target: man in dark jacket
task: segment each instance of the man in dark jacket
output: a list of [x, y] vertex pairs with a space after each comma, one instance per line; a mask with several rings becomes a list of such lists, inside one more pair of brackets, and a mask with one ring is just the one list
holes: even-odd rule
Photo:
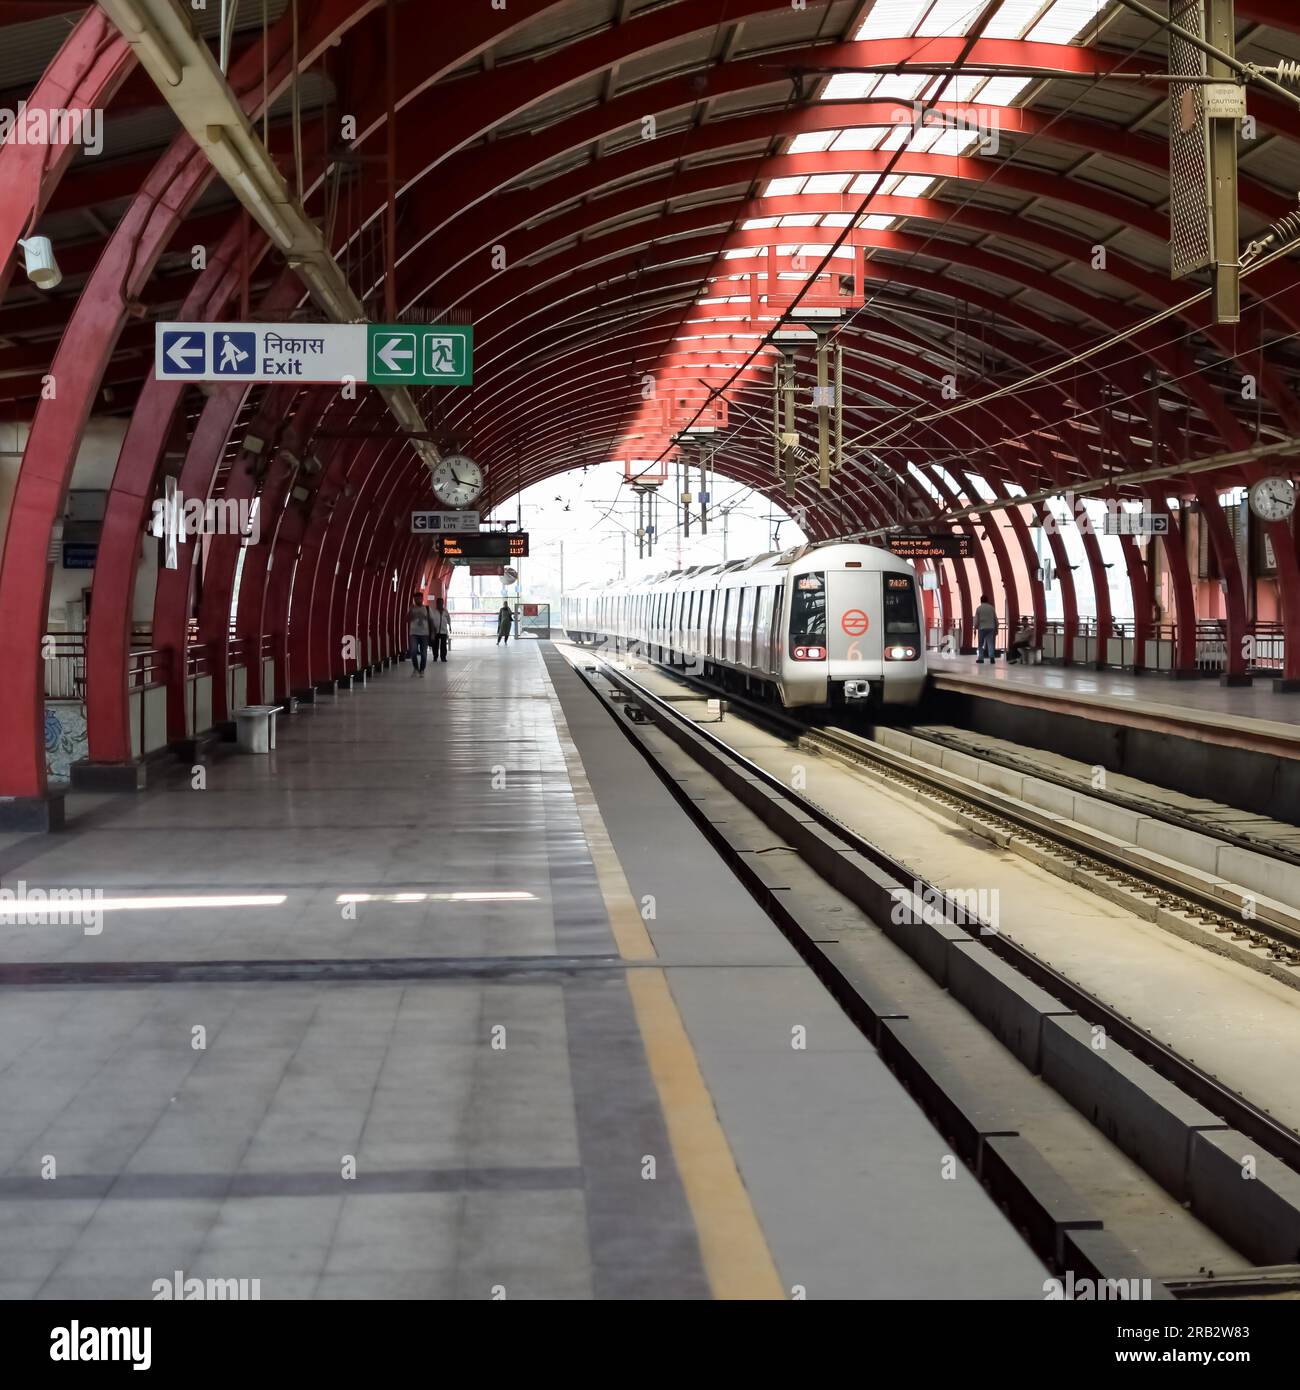
[[504, 602], [498, 613], [497, 636], [497, 646], [504, 641], [507, 645], [513, 629], [514, 616], [508, 602]]

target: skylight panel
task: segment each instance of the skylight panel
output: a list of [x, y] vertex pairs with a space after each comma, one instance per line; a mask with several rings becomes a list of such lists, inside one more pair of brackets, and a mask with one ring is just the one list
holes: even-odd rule
[[914, 462], [908, 461], [906, 465], [910, 474], [921, 486], [924, 491], [936, 502], [943, 502], [943, 495], [937, 486]]
[[981, 104], [1007, 106], [1030, 84], [1030, 79], [1011, 76], [999, 76], [988, 79], [979, 91], [977, 99]]
[[764, 229], [778, 225], [779, 218], [775, 217], [766, 217], [764, 218], [754, 218], [745, 220], [741, 225], [743, 230]]
[[828, 149], [831, 143], [839, 135], [837, 130], [801, 134], [795, 137], [791, 143], [790, 148], [790, 153], [817, 152], [822, 152]]
[[817, 225], [819, 218], [819, 214], [808, 214], [787, 215], [782, 217], [779, 224], [782, 227], [805, 227]]
[[1064, 43], [1072, 42], [1096, 17], [1109, 0], [1057, 0], [1052, 7], [1027, 35], [1030, 41]]
[[952, 76], [944, 87], [940, 100], [951, 102], [968, 102], [972, 100], [974, 94], [986, 79], [980, 75], [973, 76], [960, 74]]
[[808, 180], [804, 188], [804, 193], [837, 193], [842, 192], [849, 182], [851, 176], [847, 174], [821, 174], [812, 176]]
[[911, 36], [925, 7], [925, 0], [878, 0], [854, 36], [858, 40]]
[[852, 215], [845, 213], [836, 213], [832, 214], [826, 214], [821, 220], [821, 225], [830, 228], [841, 228], [850, 224], [852, 220]]
[[[830, 249], [827, 245], [805, 244], [794, 249], [794, 254], [799, 256], [815, 265], [821, 263]], [[846, 247], [838, 247], [833, 250], [832, 257], [838, 259], [846, 259], [852, 256], [852, 248]]]
[[928, 176], [908, 176], [900, 179], [896, 187], [891, 191], [895, 196], [906, 197], [923, 197], [933, 185], [935, 180]]
[[950, 129], [939, 132], [939, 136], [933, 143], [930, 150], [932, 154], [954, 156], [964, 154], [979, 138], [977, 132], [964, 129]]
[[724, 259], [729, 260], [752, 257], [762, 254], [763, 248], [739, 248], [724, 252]]
[[890, 74], [882, 77], [872, 94], [874, 98], [884, 99], [911, 100], [917, 96], [929, 80], [928, 74]]
[[879, 214], [868, 214], [859, 219], [859, 226], [868, 230], [881, 230], [889, 228], [895, 221], [894, 216]]
[[856, 194], [865, 194], [874, 191], [881, 178], [878, 174], [863, 174], [856, 177], [849, 191]]
[[978, 16], [983, 7], [979, 0], [936, 0], [915, 33], [921, 36], [964, 35]]
[[984, 31], [984, 37], [992, 39], [1005, 38], [1020, 38], [1042, 9], [1043, 0], [1005, 0]]
[[927, 126], [917, 131], [908, 144], [910, 150], [921, 153], [928, 152], [936, 143], [944, 132], [941, 126]]
[[794, 195], [801, 191], [806, 178], [800, 177], [781, 178], [770, 180], [763, 192], [762, 197], [777, 197]]
[[877, 148], [890, 128], [882, 127], [853, 127], [844, 130], [835, 139], [831, 148], [836, 151], [853, 150], [871, 150]]
[[878, 74], [836, 74], [829, 81], [823, 94], [823, 100], [860, 100], [869, 95], [879, 79]]

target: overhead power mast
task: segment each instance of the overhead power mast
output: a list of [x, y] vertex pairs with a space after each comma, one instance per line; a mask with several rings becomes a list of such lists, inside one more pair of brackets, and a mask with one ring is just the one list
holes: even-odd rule
[[1171, 275], [1175, 280], [1206, 269], [1211, 273], [1213, 313], [1217, 323], [1234, 323], [1240, 320], [1240, 262], [1238, 216], [1237, 151], [1240, 123], [1246, 114], [1245, 92], [1235, 66], [1234, 0], [1170, 0], [1169, 62]]
[[[801, 472], [815, 465], [819, 489], [830, 490], [833, 476], [844, 464], [843, 402], [843, 354], [841, 346], [823, 330], [816, 333], [815, 384], [812, 395], [817, 417], [817, 453], [815, 458], [802, 446], [796, 418], [796, 372], [793, 344], [778, 337], [777, 342], [781, 355], [774, 372], [772, 404], [773, 465], [775, 476], [784, 483], [786, 495], [793, 498]], [[799, 341], [807, 341], [808, 334], [798, 334]]]

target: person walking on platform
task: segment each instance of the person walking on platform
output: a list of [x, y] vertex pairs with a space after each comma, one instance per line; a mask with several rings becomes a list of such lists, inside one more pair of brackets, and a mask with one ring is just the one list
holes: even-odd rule
[[424, 600], [423, 594], [417, 591], [408, 614], [409, 642], [409, 652], [413, 667], [412, 676], [417, 677], [423, 676], [426, 666], [432, 629], [432, 616]]
[[982, 594], [975, 613], [975, 624], [978, 635], [978, 645], [977, 664], [983, 664], [986, 655], [991, 664], [996, 661], [996, 641], [998, 626], [998, 620], [996, 611], [988, 596]]
[[513, 629], [514, 615], [508, 603], [504, 602], [498, 613], [497, 636], [497, 645], [501, 645], [504, 640], [507, 646]]
[[450, 617], [442, 597], [437, 597], [435, 601], [435, 607], [430, 615], [432, 639], [433, 660], [446, 663], [451, 632], [450, 625]]

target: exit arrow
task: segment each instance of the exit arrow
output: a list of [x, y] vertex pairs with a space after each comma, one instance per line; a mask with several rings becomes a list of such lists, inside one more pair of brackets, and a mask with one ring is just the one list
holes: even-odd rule
[[399, 338], [392, 338], [378, 352], [378, 357], [388, 370], [394, 373], [399, 373], [404, 370], [402, 360], [414, 360], [414, 349], [399, 349], [399, 345], [403, 340]]
[[167, 350], [166, 355], [179, 370], [186, 371], [190, 369], [191, 360], [197, 358], [202, 360], [205, 348], [201, 345], [196, 348], [187, 346], [192, 340], [188, 336], [179, 339]]

